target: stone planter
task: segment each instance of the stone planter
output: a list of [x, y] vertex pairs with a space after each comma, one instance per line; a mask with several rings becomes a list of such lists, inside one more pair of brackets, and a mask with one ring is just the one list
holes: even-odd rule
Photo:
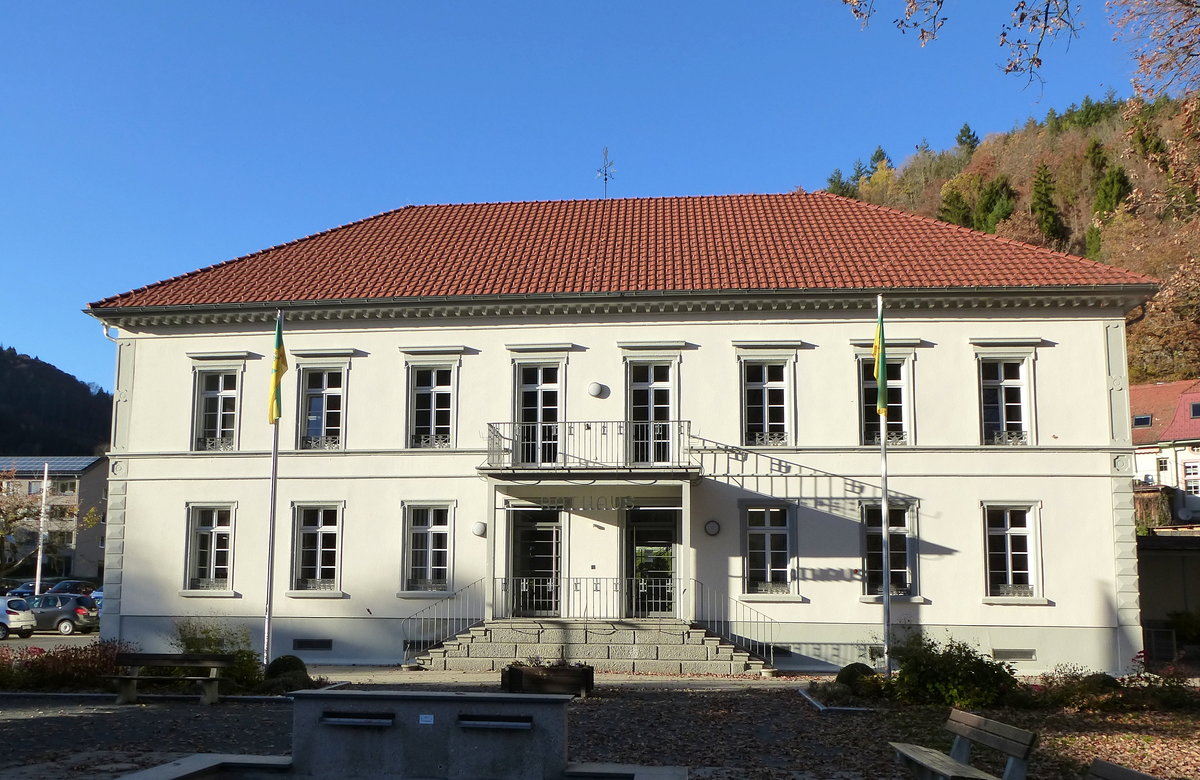
[[547, 667], [510, 665], [501, 669], [501, 687], [503, 691], [511, 693], [567, 694], [583, 697], [589, 696], [594, 686], [594, 669], [591, 665], [575, 666], [553, 666]]

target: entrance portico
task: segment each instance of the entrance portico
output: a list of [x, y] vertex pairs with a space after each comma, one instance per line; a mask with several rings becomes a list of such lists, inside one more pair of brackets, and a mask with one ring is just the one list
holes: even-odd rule
[[491, 479], [492, 515], [488, 530], [492, 587], [487, 609], [487, 618], [518, 617], [565, 618], [578, 620], [647, 617], [689, 618], [693, 612], [682, 583], [694, 576], [689, 479], [659, 476], [646, 479], [563, 480], [559, 478], [528, 480]]

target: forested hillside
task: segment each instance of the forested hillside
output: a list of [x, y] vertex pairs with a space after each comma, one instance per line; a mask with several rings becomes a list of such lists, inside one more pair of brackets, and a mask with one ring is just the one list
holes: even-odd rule
[[9, 348], [0, 350], [0, 437], [0, 455], [90, 455], [103, 453], [108, 444], [111, 421], [112, 396], [98, 387], [88, 385], [51, 365]]
[[1164, 287], [1150, 303], [1128, 314], [1131, 381], [1144, 382], [1200, 377], [1200, 99], [1121, 100], [1111, 95], [1099, 101], [1086, 97], [1077, 105], [1027, 120], [1021, 127], [982, 139], [965, 123], [953, 148], [936, 151], [923, 144], [897, 164], [883, 148], [877, 148], [867, 161], [831, 173], [827, 187], [831, 192], [932, 217], [971, 228], [1075, 254], [1157, 277]]

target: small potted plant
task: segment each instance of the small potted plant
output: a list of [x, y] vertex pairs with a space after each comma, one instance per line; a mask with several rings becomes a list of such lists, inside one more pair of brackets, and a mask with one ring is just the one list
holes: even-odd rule
[[594, 686], [594, 668], [590, 665], [578, 662], [570, 663], [562, 659], [548, 661], [538, 658], [531, 658], [524, 661], [515, 661], [501, 669], [501, 687], [503, 691], [511, 693], [538, 693], [567, 694], [583, 697], [589, 696]]

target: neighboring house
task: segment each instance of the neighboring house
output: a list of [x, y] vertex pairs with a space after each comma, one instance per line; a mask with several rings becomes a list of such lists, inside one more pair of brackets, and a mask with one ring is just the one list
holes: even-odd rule
[[1135, 449], [1135, 473], [1143, 486], [1157, 486], [1171, 488], [1171, 524], [1200, 522], [1200, 380], [1184, 380], [1174, 382], [1131, 386], [1130, 391], [1132, 432]]
[[[50, 490], [46, 501], [51, 509], [43, 555], [43, 576], [69, 576], [81, 578], [99, 579], [103, 572], [104, 516], [107, 492], [106, 458], [82, 456], [0, 456], [0, 472], [12, 472], [14, 476], [3, 484], [4, 491], [40, 497], [44, 488], [43, 479], [46, 465], [49, 470]], [[34, 551], [37, 543], [37, 522], [17, 532], [15, 555], [17, 560]], [[37, 559], [31, 556], [28, 563], [9, 577], [32, 575]], [[95, 509], [94, 522], [88, 521], [87, 514]]]
[[[414, 638], [410, 616], [479, 608], [481, 618], [712, 620], [723, 609], [725, 634], [766, 637], [781, 667], [828, 668], [860, 659], [880, 640], [882, 588], [891, 589], [894, 621], [967, 641], [1030, 672], [1067, 662], [1120, 671], [1140, 648], [1124, 312], [1154, 293], [1154, 280], [1105, 265], [824, 193], [407, 207], [93, 303], [88, 312], [116, 331], [117, 353], [104, 633], [152, 649], [163, 646], [178, 615], [224, 616], [262, 637], [268, 561], [273, 559], [273, 648], [323, 662], [396, 663]], [[886, 299], [888, 421], [876, 416], [872, 349], [878, 292]], [[288, 362], [278, 429], [266, 421], [276, 310], [282, 310]], [[883, 560], [879, 437], [889, 441], [891, 557]], [[268, 551], [272, 436], [279, 442], [274, 548]]]
[[1173, 632], [1167, 630], [1172, 612], [1200, 612], [1200, 380], [1191, 379], [1173, 382], [1131, 386], [1130, 390], [1132, 431], [1135, 451], [1136, 498], [1140, 524], [1148, 527], [1148, 534], [1138, 538], [1139, 571], [1144, 624], [1155, 642], [1146, 649], [1167, 661], [1178, 651]]

